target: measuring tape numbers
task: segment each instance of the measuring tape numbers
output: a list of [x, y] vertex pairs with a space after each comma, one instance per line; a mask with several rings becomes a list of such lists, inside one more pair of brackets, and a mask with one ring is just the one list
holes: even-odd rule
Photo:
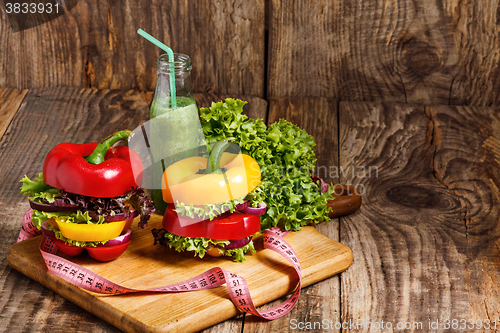
[[32, 222], [31, 218], [33, 213], [31, 208], [24, 213], [22, 222], [22, 226], [18, 237], [17, 242], [21, 242], [22, 241], [41, 234], [41, 231], [37, 228], [36, 228]]
[[[220, 267], [215, 267], [197, 276], [185, 281], [161, 287], [146, 289], [135, 289], [122, 286], [111, 281], [81, 266], [61, 257], [57, 256], [57, 247], [48, 237], [44, 236], [40, 244], [40, 250], [49, 272], [53, 275], [59, 277], [72, 284], [88, 291], [101, 294], [119, 294], [141, 292], [176, 293], [210, 289], [226, 284], [231, 300], [240, 311], [252, 314], [256, 316], [270, 320], [279, 318], [291, 311], [297, 302], [301, 291], [301, 268], [299, 260], [294, 250], [283, 238], [290, 232], [283, 232], [278, 228], [271, 228], [263, 231], [263, 244], [265, 248], [275, 251], [288, 260], [295, 269], [299, 279], [297, 286], [291, 296], [284, 302], [272, 308], [261, 311], [257, 310], [251, 298], [248, 284], [244, 278], [226, 270]], [[23, 215], [23, 225], [17, 242], [39, 235], [40, 231], [31, 223], [31, 208]]]

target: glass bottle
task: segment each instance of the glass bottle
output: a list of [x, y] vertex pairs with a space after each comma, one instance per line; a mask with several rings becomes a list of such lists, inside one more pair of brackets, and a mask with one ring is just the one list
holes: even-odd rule
[[[179, 160], [196, 155], [198, 151], [198, 147], [204, 143], [204, 138], [200, 123], [198, 111], [191, 87], [191, 71], [192, 67], [190, 57], [184, 54], [174, 53], [174, 63], [169, 62], [168, 54], [161, 55], [157, 61], [157, 77], [156, 88], [150, 111], [150, 126], [151, 130], [150, 145], [152, 162], [151, 171], [151, 196], [158, 213], [163, 214], [168, 203], [164, 202], [161, 190], [161, 178], [164, 170], [170, 165]], [[171, 94], [171, 80], [175, 76], [175, 103]]]

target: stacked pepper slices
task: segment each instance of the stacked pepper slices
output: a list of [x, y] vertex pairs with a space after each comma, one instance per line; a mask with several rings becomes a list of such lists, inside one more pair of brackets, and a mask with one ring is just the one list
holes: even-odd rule
[[125, 146], [111, 147], [120, 140], [126, 140], [132, 131], [124, 130], [113, 134], [100, 143], [88, 143], [84, 144], [64, 143], [58, 144], [49, 152], [44, 161], [43, 171], [34, 181], [25, 176], [22, 180], [21, 192], [29, 197], [31, 207], [33, 211], [32, 222], [36, 226], [55, 243], [61, 252], [69, 256], [79, 255], [85, 248], [95, 260], [106, 261], [115, 259], [123, 253], [130, 242], [132, 221], [136, 216], [141, 215], [140, 225], [145, 225], [155, 209], [152, 202], [138, 185], [142, 176], [142, 163], [140, 157], [132, 150]]
[[170, 203], [163, 217], [162, 229], [152, 229], [155, 242], [174, 249], [179, 252], [190, 251], [201, 258], [207, 254], [211, 256], [230, 256], [236, 261], [244, 261], [246, 253], [255, 251], [252, 239], [253, 235], [261, 229], [260, 216], [265, 212], [265, 206], [254, 208], [248, 206], [248, 202], [243, 199], [261, 183], [260, 168], [256, 161], [248, 155], [239, 153], [235, 154], [224, 152], [231, 144], [227, 141], [217, 143], [212, 147], [208, 157], [196, 156], [184, 159], [172, 164], [165, 170], [162, 180], [162, 190], [164, 202]]

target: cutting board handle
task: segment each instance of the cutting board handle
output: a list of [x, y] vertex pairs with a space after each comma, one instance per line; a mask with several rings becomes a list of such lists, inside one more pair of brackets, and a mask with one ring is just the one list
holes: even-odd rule
[[331, 218], [334, 218], [342, 216], [351, 214], [358, 210], [361, 205], [362, 201], [361, 197], [353, 186], [349, 185], [341, 184], [335, 184], [334, 187], [334, 199], [328, 201], [327, 206], [334, 209], [327, 215]]

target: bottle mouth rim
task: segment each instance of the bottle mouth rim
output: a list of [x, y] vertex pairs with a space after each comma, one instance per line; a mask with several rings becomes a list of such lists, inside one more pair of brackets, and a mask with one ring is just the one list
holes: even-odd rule
[[163, 72], [170, 73], [173, 68], [175, 72], [186, 72], [191, 70], [192, 68], [191, 60], [189, 56], [185, 54], [181, 53], [174, 53], [174, 61], [170, 63], [169, 59], [168, 54], [164, 53], [159, 56], [157, 60], [157, 71]]

